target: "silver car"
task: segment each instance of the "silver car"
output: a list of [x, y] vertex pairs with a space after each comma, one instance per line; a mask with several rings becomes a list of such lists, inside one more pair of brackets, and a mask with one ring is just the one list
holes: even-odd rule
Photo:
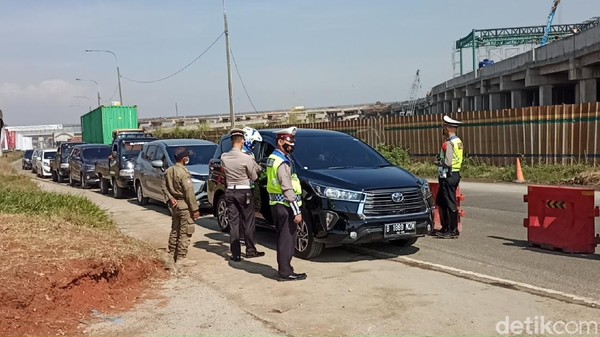
[[161, 189], [164, 176], [164, 171], [169, 167], [175, 165], [174, 155], [178, 148], [185, 148], [192, 153], [189, 164], [186, 166], [191, 174], [195, 192], [200, 207], [211, 207], [208, 201], [206, 183], [209, 173], [208, 164], [218, 146], [214, 143], [206, 140], [190, 139], [169, 139], [152, 141], [145, 144], [136, 161], [134, 167], [134, 185], [137, 200], [140, 205], [145, 205], [151, 199], [161, 203], [165, 203], [164, 197]]

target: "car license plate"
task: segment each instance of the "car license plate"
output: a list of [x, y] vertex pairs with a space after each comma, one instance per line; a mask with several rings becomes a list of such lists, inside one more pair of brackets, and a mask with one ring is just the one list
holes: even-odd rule
[[416, 234], [416, 222], [415, 221], [411, 222], [397, 223], [384, 224], [384, 237], [394, 236], [408, 234]]

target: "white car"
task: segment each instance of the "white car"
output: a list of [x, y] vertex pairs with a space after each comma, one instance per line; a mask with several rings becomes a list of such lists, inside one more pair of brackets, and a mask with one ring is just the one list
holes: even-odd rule
[[36, 161], [36, 172], [39, 177], [51, 177], [52, 174], [50, 166], [50, 162], [54, 159], [57, 151], [56, 149], [48, 149], [39, 151], [39, 160]]

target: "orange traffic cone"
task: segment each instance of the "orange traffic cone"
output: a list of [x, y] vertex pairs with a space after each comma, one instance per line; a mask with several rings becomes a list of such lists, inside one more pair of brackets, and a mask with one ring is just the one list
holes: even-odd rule
[[516, 180], [513, 182], [518, 183], [524, 183], [525, 181], [522, 170], [521, 163], [519, 158], [517, 158], [516, 161]]

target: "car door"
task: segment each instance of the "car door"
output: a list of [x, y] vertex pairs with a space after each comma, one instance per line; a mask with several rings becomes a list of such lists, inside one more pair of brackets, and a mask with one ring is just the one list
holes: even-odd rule
[[80, 149], [78, 148], [74, 148], [69, 156], [68, 162], [69, 164], [69, 168], [70, 174], [73, 180], [79, 180], [81, 170], [80, 165], [78, 162], [78, 158], [80, 158]]
[[162, 190], [162, 182], [164, 175], [164, 170], [166, 167], [166, 159], [167, 153], [166, 149], [162, 146], [158, 144], [151, 160], [152, 161], [160, 161], [164, 164], [162, 168], [155, 168], [150, 165], [151, 173], [149, 181], [149, 184], [151, 184], [153, 199], [161, 201], [164, 201]]
[[151, 157], [155, 151], [155, 145], [149, 144], [145, 144], [143, 150], [138, 157], [136, 161], [135, 168], [137, 176], [139, 180], [139, 184], [141, 185], [143, 192], [146, 197], [150, 197], [149, 193], [148, 180], [148, 176], [151, 167], [150, 162]]
[[[255, 183], [255, 187], [253, 191], [256, 213], [256, 218], [266, 220], [269, 226], [272, 226], [272, 217], [269, 202], [268, 193], [266, 189], [267, 180], [266, 171], [263, 171], [259, 176], [259, 180]], [[254, 154], [258, 163], [264, 162], [271, 154], [274, 151], [275, 147], [264, 139], [263, 141], [255, 145]]]
[[140, 173], [141, 177], [141, 181], [145, 196], [150, 198], [155, 199], [155, 191], [153, 191], [153, 181], [154, 169], [151, 164], [152, 159], [154, 156], [158, 147], [158, 146], [154, 144], [148, 146], [142, 162], [142, 169]]

